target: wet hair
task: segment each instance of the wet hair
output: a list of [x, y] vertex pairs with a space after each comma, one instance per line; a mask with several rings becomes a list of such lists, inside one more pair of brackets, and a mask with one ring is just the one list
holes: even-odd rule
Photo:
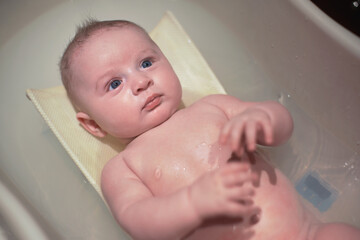
[[72, 60], [74, 52], [81, 48], [87, 40], [97, 32], [103, 30], [114, 28], [127, 28], [129, 27], [137, 29], [144, 33], [147, 37], [148, 36], [147, 32], [143, 28], [136, 24], [132, 22], [125, 20], [119, 20], [99, 21], [93, 18], [88, 18], [90, 19], [85, 20], [82, 24], [78, 26], [75, 35], [68, 44], [60, 60], [59, 65], [62, 82], [72, 103], [76, 106], [75, 101], [75, 90], [76, 79], [73, 79], [72, 72]]

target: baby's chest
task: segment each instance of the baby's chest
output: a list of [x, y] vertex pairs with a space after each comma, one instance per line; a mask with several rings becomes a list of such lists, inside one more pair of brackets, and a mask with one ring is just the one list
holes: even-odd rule
[[227, 161], [231, 153], [227, 146], [223, 146], [218, 143], [219, 133], [226, 119], [220, 116], [202, 114], [191, 120], [191, 121], [182, 116], [179, 116], [171, 122], [154, 132], [151, 137], [143, 139], [142, 146], [137, 152], [133, 154], [133, 162], [136, 158], [135, 168], [137, 173], [143, 181], [155, 195], [167, 194], [191, 183], [204, 173], [217, 168], [222, 164]]

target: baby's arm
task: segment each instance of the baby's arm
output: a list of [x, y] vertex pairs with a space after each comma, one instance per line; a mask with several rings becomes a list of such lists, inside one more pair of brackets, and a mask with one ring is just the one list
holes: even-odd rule
[[119, 156], [109, 161], [103, 169], [101, 183], [102, 190], [106, 200], [114, 216], [121, 226], [135, 239], [176, 239], [182, 236], [200, 224], [200, 221], [195, 213], [189, 200], [187, 191], [181, 190], [166, 197], [154, 197], [152, 193], [128, 166], [122, 158]]
[[112, 212], [119, 223], [134, 239], [179, 239], [187, 235], [200, 226], [204, 219], [220, 215], [223, 216], [240, 217], [247, 215], [252, 215], [257, 213], [255, 208], [251, 203], [251, 198], [254, 192], [251, 184], [246, 184], [246, 182], [254, 181], [257, 177], [250, 173], [250, 167], [243, 163], [236, 162], [227, 164], [213, 172], [208, 173], [201, 177], [191, 185], [166, 196], [154, 196], [151, 192], [136, 175], [135, 173], [131, 171], [123, 159], [119, 156], [111, 160], [105, 167], [102, 174], [102, 191]]
[[232, 150], [239, 155], [241, 155], [245, 149], [251, 152], [255, 150], [257, 143], [262, 145], [275, 146], [287, 141], [291, 135], [293, 130], [293, 121], [291, 116], [285, 107], [275, 101], [255, 102], [244, 102], [234, 97], [226, 95], [213, 95], [203, 99], [204, 102], [214, 105], [221, 109], [229, 119], [228, 123], [226, 123], [221, 132], [219, 137], [220, 143], [228, 143], [232, 146]]

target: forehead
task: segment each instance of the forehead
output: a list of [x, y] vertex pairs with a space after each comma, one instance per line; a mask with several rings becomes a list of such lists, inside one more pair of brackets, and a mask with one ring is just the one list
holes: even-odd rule
[[136, 52], [145, 50], [146, 49], [151, 49], [157, 52], [159, 51], [158, 47], [151, 39], [146, 32], [131, 26], [124, 27], [109, 27], [105, 29], [101, 29], [94, 32], [82, 43], [78, 47], [73, 53], [72, 58], [73, 62], [72, 66], [77, 65], [79, 60], [81, 61], [85, 60], [89, 61], [100, 60], [105, 57], [108, 58], [117, 54], [117, 56], [128, 53], [131, 54], [136, 54]]
[[84, 62], [101, 61], [112, 57], [115, 59], [121, 57], [125, 59], [131, 55], [135, 55], [139, 52], [150, 49], [157, 53], [161, 52], [155, 43], [151, 39], [147, 33], [140, 29], [130, 26], [124, 27], [111, 27], [98, 30], [86, 39], [73, 53], [72, 58], [73, 62], [72, 66], [77, 68], [79, 61]]
[[131, 26], [127, 26], [125, 27], [111, 27], [104, 29], [98, 30], [91, 35], [88, 39], [81, 44], [78, 49], [73, 52], [71, 68], [77, 81], [81, 81], [82, 77], [96, 76], [100, 75], [99, 71], [105, 71], [109, 68], [120, 65], [129, 61], [133, 60], [143, 53], [150, 52], [148, 51], [158, 54], [162, 53], [157, 46], [151, 39], [146, 32]]
[[107, 46], [112, 48], [117, 47], [122, 47], [126, 48], [130, 46], [133, 47], [150, 46], [155, 45], [151, 39], [148, 34], [143, 31], [142, 30], [132, 26], [124, 26], [122, 27], [109, 27], [104, 29], [98, 30], [91, 35], [85, 42], [81, 48], [85, 48], [85, 49], [89, 48], [100, 47], [100, 50], [105, 50]]

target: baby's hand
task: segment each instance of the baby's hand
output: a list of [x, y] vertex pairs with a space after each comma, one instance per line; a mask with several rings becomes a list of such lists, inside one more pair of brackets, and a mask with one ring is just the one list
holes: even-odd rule
[[253, 206], [252, 198], [255, 194], [253, 186], [250, 182], [257, 181], [258, 176], [252, 173], [251, 173], [249, 164], [241, 162], [230, 162], [216, 170], [206, 174], [199, 178], [194, 184], [190, 186], [189, 193], [190, 199], [197, 213], [202, 220], [212, 217], [219, 216], [224, 216], [236, 218], [239, 218], [250, 215], [257, 214], [258, 209]]
[[268, 144], [271, 144], [273, 141], [273, 131], [269, 115], [263, 110], [258, 108], [250, 108], [240, 114], [235, 116], [228, 121], [224, 126], [220, 134], [219, 139], [220, 144], [230, 144], [233, 152], [235, 152], [238, 157], [241, 157], [245, 150], [251, 152], [255, 151], [256, 147], [256, 143], [261, 142]]

